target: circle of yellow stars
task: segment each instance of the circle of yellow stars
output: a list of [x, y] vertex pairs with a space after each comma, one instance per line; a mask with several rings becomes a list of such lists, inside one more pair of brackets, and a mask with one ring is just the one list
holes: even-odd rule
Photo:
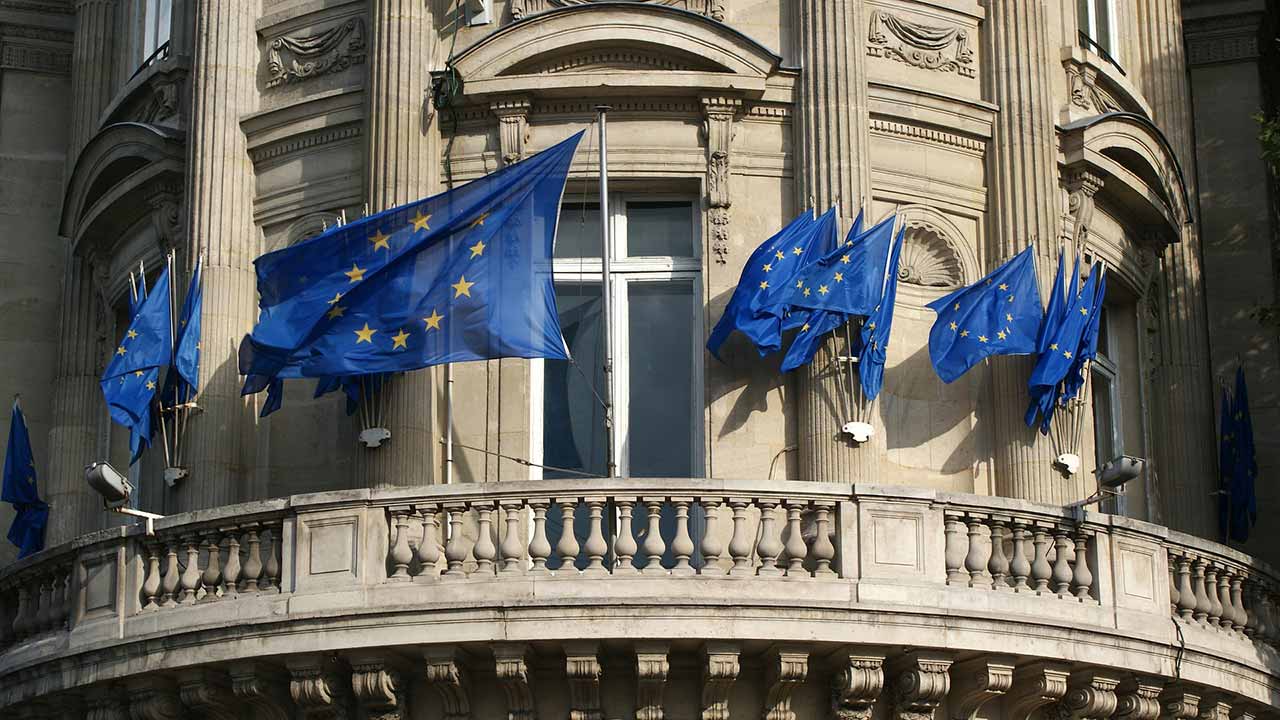
[[[968, 338], [971, 334], [969, 330], [960, 327], [956, 321], [949, 321], [948, 328], [953, 332], [958, 333], [959, 337]], [[1009, 325], [997, 331], [995, 336], [997, 340], [1004, 341], [1014, 333]], [[988, 335], [979, 334], [976, 341], [982, 344], [988, 344], [991, 339]], [[996, 288], [1002, 293], [1008, 292], [1009, 286], [1005, 283], [1000, 283]], [[1005, 322], [1012, 324], [1014, 319], [1012, 314], [1005, 312]], [[1013, 303], [1017, 297], [1013, 294], [1008, 294], [1007, 303]], [[957, 302], [953, 304], [953, 311], [960, 311], [961, 303]], [[988, 278], [985, 284], [990, 285], [994, 282]], [[1054, 344], [1050, 348], [1056, 351], [1058, 345]], [[1067, 352], [1065, 356], [1070, 359], [1071, 354]], [[1087, 312], [1082, 307], [1082, 312]]]

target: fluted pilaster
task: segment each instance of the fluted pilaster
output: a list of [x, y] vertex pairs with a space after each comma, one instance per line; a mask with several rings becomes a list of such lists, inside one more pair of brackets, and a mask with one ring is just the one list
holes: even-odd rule
[[[859, 209], [868, 205], [871, 195], [868, 108], [863, 31], [865, 27], [861, 0], [804, 0], [798, 1], [801, 72], [798, 132], [799, 161], [798, 206], [824, 208], [837, 203], [840, 207], [842, 229], [847, 230]], [[810, 365], [799, 370], [799, 435], [801, 475], [807, 480], [823, 482], [870, 482], [883, 444], [883, 429], [864, 447], [855, 446], [841, 431], [842, 424], [854, 419], [849, 408], [847, 373], [833, 361], [844, 346], [844, 330], [837, 330], [835, 338], [826, 339]]]
[[72, 54], [73, 108], [71, 145], [67, 163], [73, 167], [80, 151], [96, 132], [102, 111], [111, 99], [112, 83], [113, 24], [116, 0], [75, 0], [76, 22]]
[[257, 41], [254, 24], [261, 8], [258, 0], [194, 0], [193, 67], [190, 76], [192, 110], [188, 146], [188, 184], [186, 194], [188, 213], [188, 258], [199, 252], [205, 255], [199, 402], [204, 411], [191, 417], [183, 442], [183, 461], [192, 474], [177, 486], [174, 510], [189, 510], [232, 503], [249, 497], [247, 475], [253, 439], [253, 407], [241, 398], [236, 353], [241, 338], [251, 330], [256, 316], [256, 292], [252, 261], [261, 251], [260, 233], [253, 220], [254, 174], [239, 119], [256, 108], [255, 70]]
[[[1162, 392], [1156, 393], [1156, 438], [1177, 438], [1177, 442], [1156, 442], [1155, 470], [1161, 482], [1166, 525], [1206, 537], [1216, 537], [1215, 503], [1210, 501], [1210, 493], [1216, 489], [1212, 381], [1207, 361], [1209, 357], [1201, 247], [1198, 225], [1184, 225], [1179, 242], [1165, 250], [1160, 270], [1163, 276], [1160, 310], [1160, 366], [1153, 370]], [[1155, 122], [1168, 138], [1179, 160], [1192, 202], [1192, 219], [1198, 219], [1195, 188], [1195, 156], [1183, 37], [1181, 3], [1177, 0], [1138, 0], [1140, 80], [1144, 95], [1152, 107]]]
[[[999, 106], [989, 151], [988, 172], [990, 189], [987, 255], [989, 268], [996, 267], [1033, 242], [1037, 248], [1037, 266], [1044, 296], [1057, 244], [1058, 193], [1053, 102], [1049, 74], [1052, 69], [1045, 0], [991, 0], [987, 4], [987, 20], [982, 35], [987, 57], [990, 100]], [[1028, 399], [1026, 387], [1033, 360], [1021, 357], [998, 357], [991, 360], [995, 487], [998, 495], [1054, 504], [1066, 503], [1080, 495], [1079, 479], [1065, 480], [1052, 468], [1054, 454], [1049, 440], [1026, 426], [1023, 419]]]
[[[368, 146], [366, 176], [370, 210], [376, 212], [428, 196], [437, 189], [438, 130], [426, 114], [431, 62], [435, 51], [435, 32], [430, 21], [430, 4], [415, 0], [371, 0], [370, 5], [370, 40], [367, 121]], [[432, 438], [433, 369], [409, 372], [396, 377], [383, 392], [388, 393], [385, 426], [393, 433], [390, 441], [375, 449], [359, 448], [356, 487], [383, 487], [431, 484], [440, 454]]]

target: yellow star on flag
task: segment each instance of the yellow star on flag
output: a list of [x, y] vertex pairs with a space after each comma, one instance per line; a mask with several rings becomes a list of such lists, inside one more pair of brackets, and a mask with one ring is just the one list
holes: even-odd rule
[[1007, 291], [1009, 286], [1005, 283], [1001, 283], [998, 287], [999, 290], [1003, 291]]
[[799, 247], [795, 247], [792, 251], [794, 255], [798, 256], [802, 254], [803, 250]]
[[980, 343], [986, 343], [988, 342], [988, 338], [984, 335], [980, 335], [979, 334], [978, 339]]
[[134, 329], [130, 328], [128, 331], [127, 336], [130, 339], [134, 339], [138, 337], [138, 333]]
[[471, 251], [471, 260], [482, 255], [484, 250], [486, 247], [483, 241], [479, 241], [468, 249]]
[[413, 227], [415, 232], [419, 230], [430, 230], [428, 222], [432, 214], [423, 215], [420, 208], [412, 219]]
[[382, 233], [380, 229], [379, 229], [369, 239], [373, 246], [373, 250], [384, 249], [389, 251], [389, 242], [390, 236]]
[[809, 297], [810, 295], [810, 289], [808, 288], [804, 288], [803, 293], [804, 297]]
[[335, 319], [343, 316], [346, 308], [338, 305], [334, 305], [326, 314], [327, 319]]
[[776, 251], [775, 254], [776, 259], [780, 260], [785, 259], [785, 254], [781, 251]]
[[1064, 358], [1071, 359], [1072, 355], [1073, 354], [1069, 351], [1063, 351]]
[[833, 278], [834, 276], [834, 281], [838, 283], [843, 281], [843, 274], [839, 272], [835, 272]]
[[349, 283], [354, 283], [359, 282], [363, 279], [366, 269], [359, 268], [357, 264], [353, 263], [353, 266], [351, 270], [343, 273], [349, 278]]
[[810, 324], [806, 323], [802, 326], [801, 331], [806, 331], [810, 329]]
[[953, 321], [949, 324], [949, 328], [954, 331], [956, 331], [958, 327], [957, 323]]
[[153, 390], [157, 387], [154, 381], [148, 381], [146, 384], [146, 388], [149, 390]]
[[443, 318], [443, 316], [439, 315], [434, 308], [430, 316], [422, 318], [426, 325], [426, 329], [440, 329], [440, 322]]
[[1013, 321], [1013, 317], [1012, 315], [1007, 313], [1006, 315], [1006, 319], [1009, 323]]
[[822, 295], [828, 294], [829, 290], [827, 285], [820, 285], [818, 292]]
[[998, 339], [1003, 340], [1007, 339], [1007, 333], [1003, 331], [998, 331], [997, 335]]
[[1053, 351], [1057, 351], [1059, 347], [1058, 343], [1054, 343], [1049, 346], [1049, 349]]
[[483, 213], [472, 223], [470, 227], [484, 226], [484, 221], [489, 217], [490, 213], [487, 212]]
[[142, 377], [144, 374], [142, 370], [136, 370], [134, 374], [137, 377]]
[[798, 288], [802, 288], [803, 286], [803, 280], [798, 280], [796, 284], [797, 289]]
[[963, 330], [959, 333], [961, 337], [968, 337], [970, 333], [969, 332], [968, 330]]
[[335, 293], [335, 297], [327, 303], [331, 305], [336, 305], [340, 301], [343, 296], [343, 293]]
[[407, 340], [410, 334], [401, 329], [400, 329], [399, 333], [393, 336], [392, 335], [393, 345], [393, 349], [400, 348], [407, 349]]
[[361, 330], [354, 331], [357, 336], [357, 344], [364, 342], [372, 343], [372, 337], [378, 331], [375, 329], [371, 329], [366, 322]]
[[465, 276], [461, 276], [459, 282], [451, 285], [452, 288], [455, 289], [455, 298], [465, 295], [470, 298], [470, 288], [476, 283], [466, 281]]
[[960, 309], [960, 305], [958, 302], [954, 304], [953, 308], [956, 312], [957, 311]]
[[873, 321], [868, 324], [868, 328], [871, 330], [875, 330], [877, 324]]
[[1082, 316], [1087, 316], [1088, 312], [1087, 308], [1082, 307], [1080, 310]]
[[847, 264], [851, 263], [851, 259], [849, 255], [845, 254], [846, 255], [842, 255], [841, 261], [842, 263]]
[[1011, 294], [1011, 295], [1008, 296], [1008, 302], [1012, 303], [1015, 299], [1015, 296]]
[[762, 281], [759, 286], [761, 290], [769, 289], [768, 288], [769, 286], [768, 281]]
[[127, 351], [123, 345], [122, 345], [117, 348], [116, 354], [120, 356], [121, 356], [125, 355]]
[[771, 272], [772, 268], [772, 264], [771, 263], [767, 263], [763, 265], [763, 271], [767, 273]]

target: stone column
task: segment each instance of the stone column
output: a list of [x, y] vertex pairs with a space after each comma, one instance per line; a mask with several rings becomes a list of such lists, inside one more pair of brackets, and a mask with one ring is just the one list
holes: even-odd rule
[[1160, 367], [1153, 369], [1160, 388], [1159, 416], [1154, 418], [1153, 437], [1178, 438], [1177, 442], [1158, 443], [1154, 465], [1167, 517], [1160, 518], [1171, 527], [1205, 537], [1217, 537], [1216, 502], [1209, 494], [1217, 489], [1214, 429], [1214, 386], [1208, 366], [1209, 346], [1195, 184], [1196, 163], [1182, 29], [1181, 3], [1177, 0], [1139, 0], [1136, 4], [1139, 33], [1140, 83], [1154, 114], [1153, 119], [1168, 138], [1179, 161], [1192, 203], [1191, 213], [1197, 224], [1183, 226], [1180, 241], [1166, 249], [1161, 266], [1163, 296], [1160, 301]]
[[[989, 216], [986, 254], [990, 270], [1035, 242], [1042, 297], [1046, 296], [1056, 264], [1059, 210], [1053, 103], [1049, 73], [1058, 65], [1052, 61], [1045, 0], [990, 0], [982, 36], [988, 62], [989, 99], [999, 106], [989, 153]], [[1034, 360], [1029, 357], [998, 357], [991, 360], [994, 485], [997, 495], [1060, 505], [1076, 498], [1080, 483], [1062, 478], [1051, 466], [1054, 456], [1049, 440], [1026, 426], [1023, 418], [1028, 401], [1027, 383]]]
[[101, 113], [110, 100], [113, 87], [112, 65], [114, 38], [113, 25], [116, 0], [77, 0], [75, 4], [76, 20], [72, 59], [73, 96], [72, 139], [67, 163], [73, 168], [80, 151], [96, 132]]
[[246, 473], [253, 455], [254, 403], [241, 399], [236, 350], [244, 335], [251, 331], [256, 317], [256, 287], [252, 262], [261, 251], [261, 235], [253, 220], [254, 173], [239, 119], [256, 108], [255, 72], [258, 58], [254, 22], [261, 12], [259, 0], [193, 0], [194, 28], [192, 55], [190, 129], [188, 133], [187, 258], [205, 254], [199, 404], [204, 411], [191, 417], [182, 444], [183, 462], [191, 474], [176, 486], [172, 512], [224, 505], [249, 498]]
[[[367, 120], [367, 191], [371, 213], [426, 197], [437, 189], [438, 127], [425, 115], [435, 43], [428, 4], [417, 0], [371, 0], [370, 5], [370, 39]], [[431, 484], [441, 454], [432, 438], [433, 368], [405, 373], [394, 378], [383, 392], [388, 393], [385, 424], [392, 434], [390, 441], [375, 449], [358, 448], [356, 487], [387, 487]]]
[[[861, 0], [802, 0], [798, 1], [801, 69], [797, 128], [799, 155], [797, 181], [797, 205], [802, 208], [813, 206], [822, 211], [834, 204], [840, 204], [841, 230], [848, 230], [859, 209], [869, 205], [871, 195], [869, 147], [870, 143], [864, 43], [865, 25]], [[880, 427], [872, 441], [859, 449], [841, 431], [842, 424], [853, 419], [847, 416], [847, 374], [833, 362], [844, 346], [843, 331], [837, 330], [838, 338], [829, 338], [820, 348], [809, 366], [798, 369], [799, 465], [802, 478], [820, 482], [864, 482], [872, 480], [876, 463], [884, 443], [884, 430]]]

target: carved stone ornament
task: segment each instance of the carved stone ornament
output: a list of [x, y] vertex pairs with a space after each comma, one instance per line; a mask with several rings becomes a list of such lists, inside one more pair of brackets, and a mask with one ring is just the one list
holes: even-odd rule
[[129, 698], [130, 715], [137, 720], [184, 720], [188, 713], [179, 700], [177, 686], [173, 681], [166, 677], [157, 674], [132, 680], [127, 683]]
[[1005, 711], [1007, 720], [1027, 720], [1036, 709], [1059, 700], [1067, 693], [1069, 672], [1066, 667], [1047, 662], [1039, 662], [1015, 669], [1012, 687], [1005, 699]]
[[85, 693], [85, 702], [86, 720], [129, 720], [127, 695], [123, 688], [112, 685], [98, 685], [89, 688]]
[[1161, 716], [1170, 720], [1188, 720], [1198, 717], [1201, 700], [1200, 694], [1189, 692], [1184, 688], [1175, 685], [1167, 688], [1161, 693], [1159, 700], [1161, 707]]
[[668, 659], [669, 643], [661, 642], [636, 643], [637, 691], [637, 699], [636, 720], [663, 720], [664, 716], [663, 695], [670, 668]]
[[231, 687], [231, 683], [225, 672], [204, 668], [192, 668], [179, 672], [179, 691], [182, 704], [202, 717], [212, 720], [236, 720], [242, 716]]
[[262, 720], [291, 720], [294, 716], [293, 703], [289, 695], [289, 675], [275, 667], [259, 662], [245, 660], [233, 664], [229, 672], [232, 683], [232, 690], [237, 700], [250, 706], [256, 711], [256, 717]]
[[442, 704], [444, 720], [469, 720], [471, 713], [469, 689], [465, 668], [461, 664], [458, 658], [457, 650], [453, 645], [427, 647], [423, 652], [426, 668], [427, 684], [437, 692]]
[[147, 196], [147, 201], [152, 209], [152, 222], [161, 252], [165, 255], [174, 251], [183, 244], [186, 217], [181, 205], [182, 195], [180, 186], [164, 184], [152, 189]]
[[1117, 703], [1115, 712], [1113, 716], [1114, 720], [1157, 720], [1160, 714], [1161, 707], [1159, 699], [1164, 683], [1160, 678], [1139, 676], [1126, 679], [1116, 690]]
[[298, 711], [298, 716], [306, 720], [347, 720], [351, 715], [348, 711], [350, 696], [349, 680], [338, 663], [333, 658], [320, 655], [291, 656], [286, 660], [291, 677], [290, 693]]
[[704, 119], [701, 133], [707, 149], [707, 170], [706, 179], [707, 197], [711, 227], [711, 248], [719, 264], [726, 264], [729, 248], [729, 229], [731, 200], [730, 189], [730, 169], [731, 147], [736, 131], [735, 122], [742, 105], [741, 100], [729, 97], [702, 97]]
[[363, 18], [350, 18], [336, 26], [315, 35], [295, 36], [283, 35], [275, 38], [269, 43], [267, 60], [268, 74], [265, 87], [271, 88], [284, 83], [296, 82], [330, 73], [340, 72], [354, 65], [364, 63], [366, 56], [365, 24]]
[[1124, 110], [1121, 104], [1109, 93], [1097, 84], [1098, 69], [1081, 64], [1073, 60], [1067, 60], [1064, 64], [1070, 90], [1070, 102], [1072, 106], [1091, 115]]
[[600, 692], [601, 667], [598, 658], [598, 646], [594, 643], [566, 643], [565, 649], [566, 659], [566, 676], [568, 680], [570, 699], [570, 720], [603, 720]]
[[935, 711], [946, 697], [950, 688], [949, 669], [952, 663], [949, 657], [936, 653], [914, 652], [894, 663], [894, 677], [892, 689], [894, 716], [897, 720], [933, 720]]
[[963, 77], [972, 78], [976, 76], [973, 51], [970, 47], [969, 33], [964, 28], [932, 26], [912, 21], [884, 10], [876, 9], [871, 11], [866, 50], [869, 56], [890, 58], [920, 68], [942, 72], [953, 72]]
[[871, 720], [874, 706], [880, 695], [884, 685], [884, 654], [851, 651], [840, 655], [839, 664], [832, 673], [832, 714], [835, 720]]
[[[717, 21], [724, 22], [726, 15], [727, 0], [632, 0], [639, 2], [676, 7], [705, 15]], [[512, 0], [512, 19], [520, 20], [532, 14], [553, 8], [585, 5], [605, 0]]]
[[951, 669], [952, 689], [949, 705], [951, 717], [955, 720], [972, 720], [986, 702], [1007, 692], [1012, 684], [1015, 659], [1007, 656], [988, 656], [973, 659], [955, 666]]
[[495, 675], [507, 698], [508, 720], [537, 720], [532, 685], [532, 675], [527, 661], [531, 651], [527, 645], [519, 643], [498, 643], [493, 646], [495, 665]]
[[766, 660], [767, 692], [766, 702], [764, 706], [764, 720], [795, 720], [796, 716], [790, 705], [790, 697], [795, 688], [804, 683], [808, 674], [808, 652], [798, 648], [781, 648], [771, 652]]
[[526, 97], [514, 97], [495, 100], [489, 107], [499, 122], [499, 135], [501, 156], [504, 164], [512, 164], [524, 158], [526, 144], [530, 139], [528, 117], [531, 107], [531, 101]]
[[1085, 170], [1070, 173], [1066, 183], [1068, 194], [1068, 210], [1074, 230], [1072, 239], [1077, 252], [1083, 252], [1087, 246], [1090, 228], [1095, 207], [1094, 197], [1103, 186], [1103, 178]]
[[921, 218], [909, 218], [905, 223], [904, 242], [899, 263], [898, 277], [901, 282], [928, 287], [957, 287], [964, 284], [964, 272], [962, 260], [948, 232], [937, 224]]
[[724, 642], [710, 641], [705, 648], [706, 664], [704, 668], [702, 698], [702, 707], [701, 720], [730, 720], [728, 701], [730, 691], [740, 672], [740, 650], [738, 645]]
[[1069, 682], [1068, 691], [1060, 702], [1056, 703], [1051, 710], [1045, 712], [1046, 718], [1056, 718], [1060, 720], [1104, 720], [1111, 717], [1117, 707], [1117, 699], [1115, 691], [1119, 684], [1119, 677], [1092, 671], [1085, 671], [1071, 675]]
[[371, 720], [400, 720], [408, 715], [406, 706], [407, 696], [404, 678], [397, 662], [377, 651], [352, 653], [348, 658], [352, 668], [351, 682], [354, 696], [362, 717]]

